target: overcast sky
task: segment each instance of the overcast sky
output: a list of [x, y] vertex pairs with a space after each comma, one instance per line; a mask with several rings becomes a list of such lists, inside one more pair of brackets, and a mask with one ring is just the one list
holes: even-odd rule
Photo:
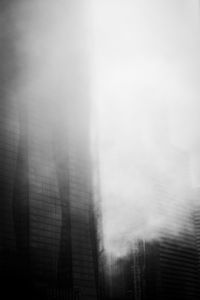
[[[39, 0], [32, 2], [21, 0], [12, 6], [11, 15], [15, 30], [14, 38], [20, 72], [16, 82], [16, 96], [32, 106], [36, 101], [41, 104], [41, 111], [52, 116], [56, 110], [50, 111], [51, 104], [61, 104], [67, 116], [66, 102], [70, 105], [79, 96], [81, 100], [91, 96], [96, 110], [93, 127], [97, 128], [103, 211], [103, 219], [106, 247], [115, 253], [121, 255], [127, 252], [129, 245], [142, 238], [150, 240], [158, 239], [165, 233], [179, 235], [188, 224], [178, 217], [176, 207], [184, 206], [188, 213], [192, 207], [192, 201], [187, 191], [200, 185], [200, 160], [199, 152], [200, 146], [199, 117], [200, 113], [199, 96], [199, 22], [198, 1], [194, 0], [87, 0], [67, 1]], [[83, 86], [84, 79], [89, 77], [91, 79]], [[63, 129], [63, 139], [66, 134]]]
[[93, 15], [95, 44], [94, 59], [94, 98], [97, 104], [98, 119], [100, 162], [103, 206], [104, 228], [106, 244], [109, 249], [117, 254], [125, 253], [129, 245], [139, 238], [151, 240], [162, 237], [163, 232], [178, 235], [186, 225], [182, 219], [178, 219], [176, 207], [182, 205], [187, 205], [187, 210], [192, 207], [192, 199], [187, 195], [191, 187], [196, 187], [200, 185], [199, 159], [200, 139], [200, 123], [199, 118], [200, 112], [199, 89], [199, 22], [198, 1], [175, 1], [169, 0], [137, 1], [105, 0], [95, 2]]

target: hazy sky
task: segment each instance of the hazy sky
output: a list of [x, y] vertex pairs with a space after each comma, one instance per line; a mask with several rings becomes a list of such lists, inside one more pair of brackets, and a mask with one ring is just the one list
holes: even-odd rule
[[200, 142], [199, 121], [200, 109], [198, 76], [199, 78], [199, 32], [198, 1], [150, 1], [110, 0], [108, 1], [95, 1], [94, 10], [94, 35], [95, 39], [94, 64], [94, 98], [97, 104], [101, 179], [104, 227], [106, 247], [117, 254], [126, 253], [129, 245], [139, 238], [150, 240], [159, 238], [168, 233], [179, 234], [188, 224], [184, 223], [186, 219], [179, 219], [176, 207], [181, 205], [188, 208], [192, 208], [192, 199], [188, 194], [191, 187], [200, 186], [199, 165], [198, 167]]
[[[198, 0], [104, 0], [64, 1], [43, 0], [32, 1], [20, 0], [14, 5], [11, 13], [15, 29], [15, 43], [20, 71], [16, 84], [16, 94], [25, 101], [33, 104], [38, 101], [46, 115], [50, 113], [53, 115], [56, 110], [50, 112], [51, 102], [55, 107], [60, 103], [65, 107], [65, 103], [71, 103], [78, 97], [91, 97], [96, 108], [95, 123], [91, 125], [97, 128], [101, 188], [103, 212], [103, 219], [106, 247], [116, 254], [124, 254], [130, 245], [137, 239], [158, 239], [164, 234], [170, 233], [178, 234], [188, 225], [185, 218], [178, 218], [176, 206], [185, 207], [187, 212], [193, 206], [189, 192], [191, 187], [200, 186], [200, 159], [199, 152], [200, 146], [199, 117], [200, 113], [199, 94], [199, 25]], [[82, 89], [83, 78], [90, 76], [89, 84], [85, 83]]]

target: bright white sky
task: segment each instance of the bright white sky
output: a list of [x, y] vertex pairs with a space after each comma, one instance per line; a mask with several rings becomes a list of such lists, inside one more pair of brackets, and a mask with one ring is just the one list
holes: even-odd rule
[[[137, 238], [143, 238], [152, 239], [160, 237], [160, 232], [167, 228], [176, 234], [180, 231], [183, 225], [181, 220], [177, 221], [176, 206], [180, 202], [190, 206], [186, 194], [186, 189], [193, 185], [200, 185], [199, 166], [195, 166], [199, 160], [200, 138], [200, 109], [198, 76], [199, 78], [199, 32], [198, 1], [166, 0], [141, 1], [121, 0], [103, 0], [94, 2], [94, 35], [95, 39], [94, 48], [94, 85], [93, 90], [98, 112], [98, 119], [100, 162], [104, 216], [104, 225], [106, 244], [111, 251], [121, 254], [127, 250], [127, 245]], [[155, 185], [160, 186], [162, 191], [159, 193]], [[158, 204], [161, 200], [162, 197], [162, 211]]]

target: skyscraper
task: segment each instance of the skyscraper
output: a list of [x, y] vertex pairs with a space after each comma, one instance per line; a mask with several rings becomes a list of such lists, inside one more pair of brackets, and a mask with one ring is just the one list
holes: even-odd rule
[[[0, 201], [1, 205], [0, 248], [0, 280], [4, 291], [8, 299], [16, 295], [20, 298], [29, 299], [97, 299], [97, 257], [96, 234], [94, 226], [89, 120], [90, 111], [88, 65], [87, 50], [84, 51], [83, 43], [87, 43], [85, 16], [85, 1], [67, 1], [66, 5], [58, 8], [52, 1], [38, 1], [34, 4], [29, 1], [6, 2], [1, 1], [1, 18], [3, 25], [1, 35], [0, 57], [2, 66], [0, 79], [1, 95], [0, 103], [1, 107], [0, 114], [1, 129], [0, 150]], [[67, 25], [71, 28], [62, 28], [64, 33], [66, 46], [65, 75], [59, 68], [49, 69], [55, 56], [51, 56], [52, 52], [56, 55], [57, 48], [64, 46], [61, 42], [56, 45], [56, 34], [62, 34], [59, 27], [63, 22], [62, 7], [66, 12]], [[55, 37], [50, 42], [46, 36], [45, 25], [50, 21], [58, 22], [58, 29], [54, 30], [50, 27], [49, 38]], [[57, 19], [48, 18], [48, 14], [58, 14]], [[43, 25], [38, 27], [37, 22]]]
[[[162, 115], [158, 134], [154, 138], [159, 141], [160, 152], [167, 167], [162, 169], [157, 170], [152, 166], [152, 171], [147, 174], [155, 191], [153, 201], [154, 199], [159, 214], [154, 216], [155, 219], [160, 217], [159, 229], [155, 237], [151, 239], [146, 235], [146, 240], [139, 240], [134, 250], [120, 259], [113, 260], [110, 284], [110, 291], [108, 299], [126, 299], [143, 300], [150, 299], [163, 300], [174, 299], [195, 300], [199, 299], [200, 294], [199, 285], [199, 216], [198, 191], [196, 191], [196, 206], [194, 211], [193, 200], [193, 196], [189, 179], [189, 157], [188, 153], [177, 148], [172, 145], [168, 136], [167, 118]], [[121, 281], [121, 285], [117, 284]]]

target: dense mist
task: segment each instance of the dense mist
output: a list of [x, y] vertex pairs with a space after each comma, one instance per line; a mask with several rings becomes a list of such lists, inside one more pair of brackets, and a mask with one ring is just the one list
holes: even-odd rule
[[[59, 123], [58, 109], [62, 116], [58, 127], [63, 129], [61, 134], [64, 138], [69, 124], [68, 119], [72, 119], [73, 126], [81, 127], [81, 116], [84, 109], [84, 102], [80, 103], [77, 99], [91, 98], [92, 115], [91, 132], [95, 137], [94, 157], [98, 156], [95, 167], [99, 172], [99, 178], [103, 223], [104, 248], [115, 255], [124, 255], [141, 239], [150, 241], [157, 240], [169, 234], [177, 236], [188, 230], [194, 230], [189, 217], [197, 203], [193, 199], [193, 189], [200, 186], [200, 161], [199, 152], [200, 146], [199, 117], [200, 111], [198, 78], [199, 73], [199, 10], [198, 1], [163, 0], [143, 1], [120, 0], [82, 1], [47, 0], [25, 1], [17, 1], [9, 11], [9, 17], [15, 29], [14, 41], [18, 64], [18, 76], [12, 86], [16, 99], [31, 112], [40, 103], [40, 117], [47, 121], [56, 119]], [[178, 207], [183, 211], [180, 217]]]
[[[67, 148], [70, 139], [69, 135], [74, 136], [74, 140], [80, 139], [86, 136], [83, 132], [86, 126], [85, 117], [89, 119], [88, 104], [90, 101], [89, 70], [90, 66], [90, 50], [89, 46], [90, 42], [89, 27], [90, 17], [90, 9], [88, 1], [61, 1], [46, 0], [42, 1], [38, 0], [34, 1], [19, 0], [9, 5], [5, 5], [7, 18], [9, 18], [10, 22], [5, 22], [7, 29], [6, 35], [10, 38], [15, 56], [16, 70], [10, 90], [18, 107], [21, 131], [20, 138], [24, 143], [30, 154], [29, 160], [32, 161], [33, 167], [37, 175], [44, 175], [49, 172], [54, 172], [55, 166], [49, 166], [44, 161], [48, 160], [47, 156], [49, 145], [55, 139], [60, 140], [63, 148]], [[36, 156], [33, 144], [36, 138], [38, 142], [40, 150], [37, 150], [43, 159], [43, 165], [39, 158], [34, 163], [32, 157]], [[56, 153], [51, 155], [59, 156], [59, 150], [53, 149]]]
[[200, 105], [199, 98], [199, 12], [198, 1], [104, 1], [96, 2], [94, 23], [95, 27], [95, 85], [94, 92], [97, 105], [97, 113], [99, 137], [100, 167], [102, 195], [104, 241], [106, 250], [115, 255], [120, 256], [125, 254], [136, 245], [138, 240], [155, 241], [170, 235], [177, 237], [185, 232], [193, 230], [193, 225], [189, 218], [194, 208], [193, 189], [199, 186], [200, 182], [199, 171], [199, 145], [200, 141], [199, 124]]

